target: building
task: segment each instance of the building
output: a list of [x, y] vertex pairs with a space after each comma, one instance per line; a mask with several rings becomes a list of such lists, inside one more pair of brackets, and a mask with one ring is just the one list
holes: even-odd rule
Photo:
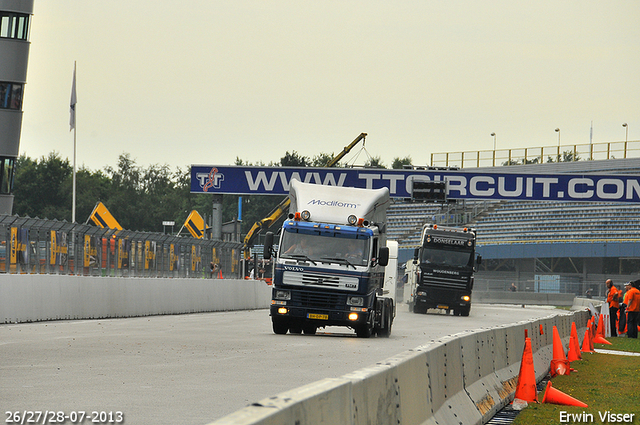
[[31, 19], [33, 8], [33, 0], [0, 0], [0, 59], [0, 113], [0, 214], [12, 214], [13, 198], [13, 183], [16, 160], [18, 156], [22, 122], [22, 104], [26, 81], [28, 57], [30, 48], [29, 35]]

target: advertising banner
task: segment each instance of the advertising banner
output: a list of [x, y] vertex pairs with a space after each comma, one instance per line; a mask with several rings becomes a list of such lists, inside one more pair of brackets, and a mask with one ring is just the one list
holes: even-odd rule
[[456, 170], [399, 170], [352, 168], [266, 167], [221, 166], [192, 165], [191, 170], [191, 193], [230, 194], [287, 195], [292, 178], [308, 183], [373, 189], [387, 187], [394, 198], [411, 198], [414, 181], [446, 181], [448, 199], [527, 200], [613, 202], [640, 202], [640, 176], [615, 174], [610, 175], [592, 174], [529, 174], [505, 172], [471, 172]]

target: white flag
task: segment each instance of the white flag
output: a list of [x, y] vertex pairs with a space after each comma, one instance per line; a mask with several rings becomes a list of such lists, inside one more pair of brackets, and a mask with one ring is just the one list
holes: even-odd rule
[[77, 101], [76, 94], [76, 65], [74, 61], [74, 68], [72, 86], [70, 104], [70, 131], [74, 129], [76, 123], [75, 118], [75, 110]]

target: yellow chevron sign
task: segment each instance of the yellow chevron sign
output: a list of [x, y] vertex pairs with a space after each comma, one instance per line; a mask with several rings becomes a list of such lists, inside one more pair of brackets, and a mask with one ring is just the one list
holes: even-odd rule
[[111, 214], [106, 207], [102, 202], [98, 202], [89, 217], [93, 222], [97, 226], [103, 228], [108, 228], [112, 229], [123, 230], [121, 226], [117, 221]]
[[[184, 225], [193, 237], [200, 239], [204, 237], [204, 220], [196, 210], [193, 210], [187, 218]], [[207, 226], [207, 230], [211, 227]]]

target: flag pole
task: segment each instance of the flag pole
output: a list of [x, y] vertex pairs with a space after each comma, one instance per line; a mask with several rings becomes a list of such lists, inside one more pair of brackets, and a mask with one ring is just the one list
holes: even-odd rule
[[74, 67], [72, 87], [71, 97], [70, 104], [70, 126], [74, 133], [73, 148], [73, 172], [72, 195], [72, 223], [76, 223], [76, 136], [77, 132], [76, 125], [76, 106], [77, 102], [76, 93], [76, 61], [74, 61]]

